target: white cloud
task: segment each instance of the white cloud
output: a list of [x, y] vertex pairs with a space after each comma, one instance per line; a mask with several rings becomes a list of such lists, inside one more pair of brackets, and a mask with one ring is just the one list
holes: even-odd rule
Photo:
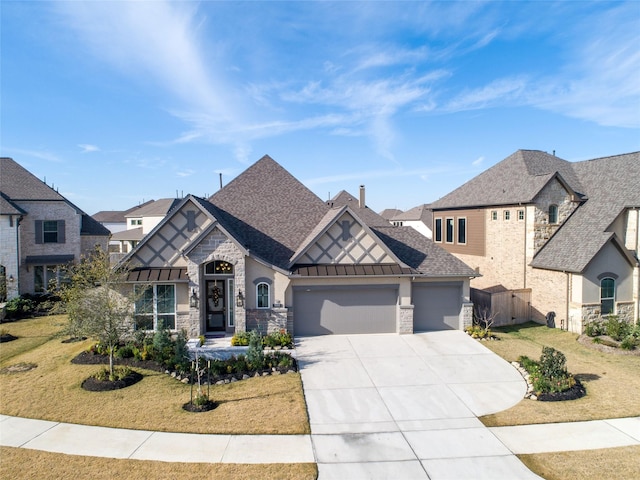
[[485, 158], [484, 156], [481, 156], [472, 162], [473, 167], [474, 166], [478, 166], [482, 164], [484, 162]]
[[32, 157], [50, 162], [54, 162], [58, 163], [63, 161], [58, 155], [48, 151], [42, 150], [23, 149], [19, 148], [13, 148], [9, 147], [3, 149], [10, 154], [15, 154], [23, 156]]
[[83, 151], [80, 153], [87, 153], [99, 151], [100, 149], [99, 147], [91, 144], [78, 144], [77, 146]]

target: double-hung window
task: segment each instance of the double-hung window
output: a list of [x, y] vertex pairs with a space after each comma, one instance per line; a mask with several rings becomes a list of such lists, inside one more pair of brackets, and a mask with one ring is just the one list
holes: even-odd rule
[[447, 218], [446, 221], [446, 240], [445, 238], [446, 243], [453, 243], [454, 239], [454, 219], [452, 218]]
[[466, 224], [466, 218], [462, 217], [461, 217], [457, 219], [457, 243], [460, 244], [465, 244], [467, 243]]
[[558, 222], [558, 206], [556, 205], [550, 205], [549, 207], [548, 214], [548, 218], [549, 224], [557, 224]]
[[269, 284], [265, 282], [257, 283], [256, 289], [257, 303], [257, 308], [261, 309], [265, 308], [269, 308], [270, 304], [270, 299]]
[[435, 242], [442, 242], [442, 218], [436, 218], [435, 221]]
[[612, 278], [602, 278], [600, 284], [601, 315], [608, 315], [614, 313], [615, 301], [615, 280]]
[[135, 313], [135, 330], [159, 330], [166, 329], [175, 330], [176, 326], [176, 308], [175, 285], [171, 284], [155, 284], [140, 291], [140, 287], [134, 287], [136, 290]]

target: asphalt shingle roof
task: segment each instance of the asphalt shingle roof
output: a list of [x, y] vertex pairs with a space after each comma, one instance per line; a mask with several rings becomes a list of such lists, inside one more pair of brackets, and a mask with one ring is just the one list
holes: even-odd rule
[[430, 204], [423, 204], [412, 208], [406, 212], [402, 212], [398, 214], [391, 219], [393, 221], [422, 221], [426, 225], [430, 227], [432, 223], [432, 213]]
[[[582, 204], [538, 253], [531, 263], [533, 267], [582, 273], [593, 258], [614, 234], [608, 230], [616, 218], [629, 207], [640, 208], [640, 152], [627, 154], [590, 160], [572, 164], [575, 173], [588, 195], [588, 200]], [[623, 245], [624, 239], [620, 239]]]
[[491, 206], [496, 205], [510, 205], [530, 203], [541, 189], [558, 173], [576, 194], [583, 195], [585, 191], [570, 162], [544, 152], [531, 150], [519, 150], [510, 156], [472, 179], [460, 187], [430, 205], [433, 210], [442, 209]]

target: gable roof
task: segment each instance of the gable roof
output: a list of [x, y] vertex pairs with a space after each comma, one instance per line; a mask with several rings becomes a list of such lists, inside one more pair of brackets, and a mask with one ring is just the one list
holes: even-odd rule
[[403, 213], [403, 211], [398, 209], [392, 208], [387, 208], [380, 212], [379, 215], [389, 221], [394, 217], [398, 215]]
[[124, 214], [125, 218], [138, 217], [164, 216], [176, 206], [180, 203], [182, 199], [176, 198], [164, 198], [156, 200], [152, 200], [140, 206], [130, 209]]
[[0, 191], [0, 215], [21, 215], [27, 213], [23, 209], [11, 201], [5, 194]]
[[111, 232], [48, 185], [40, 180], [11, 158], [3, 157], [0, 160], [0, 193], [2, 197], [0, 204], [2, 210], [12, 211], [18, 209], [21, 214], [29, 214], [18, 203], [22, 201], [57, 201], [66, 203], [81, 216], [81, 235], [109, 236]]
[[519, 150], [472, 179], [460, 187], [430, 205], [433, 210], [457, 208], [524, 204], [531, 203], [535, 197], [550, 180], [556, 177], [571, 191], [575, 192], [579, 196], [584, 195], [585, 190], [574, 170], [570, 162], [545, 152], [533, 150]]
[[93, 219], [101, 223], [126, 223], [126, 219], [125, 216], [133, 212], [138, 209], [150, 204], [155, 200], [149, 200], [140, 204], [123, 211], [122, 210], [114, 211], [100, 211], [91, 216]]
[[233, 232], [246, 248], [268, 262], [281, 267], [286, 268], [293, 253], [324, 216], [329, 207], [324, 202], [269, 156], [266, 155], [208, 199], [216, 211], [216, 218]]
[[390, 220], [395, 221], [421, 221], [430, 228], [432, 224], [432, 213], [430, 204], [423, 204], [412, 208], [395, 216]]
[[640, 208], [640, 187], [638, 183], [640, 176], [640, 152], [632, 153], [573, 163], [573, 170], [588, 194], [588, 200], [579, 207], [537, 254], [531, 263], [532, 267], [580, 273], [584, 271], [588, 264], [607, 242], [612, 240], [625, 252], [624, 241], [616, 237], [609, 229], [613, 222], [629, 207]]
[[386, 219], [365, 205], [364, 207], [360, 207], [358, 197], [353, 196], [349, 192], [342, 190], [331, 199], [328, 203], [330, 207], [341, 206], [349, 206], [370, 228], [377, 225], [382, 226], [386, 226], [389, 224]]

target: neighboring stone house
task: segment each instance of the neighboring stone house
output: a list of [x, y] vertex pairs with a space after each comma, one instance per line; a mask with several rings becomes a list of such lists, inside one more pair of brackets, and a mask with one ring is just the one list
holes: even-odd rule
[[434, 241], [482, 274], [472, 281], [472, 287], [486, 290], [531, 288], [532, 317], [542, 323], [550, 312], [555, 313], [555, 324], [575, 332], [581, 332], [586, 321], [611, 313], [616, 314], [628, 321], [637, 321], [639, 314], [640, 278], [639, 272], [640, 152], [571, 163], [540, 151], [520, 150], [432, 204]]
[[78, 261], [82, 255], [89, 252], [97, 245], [107, 249], [110, 232], [84, 212], [10, 158], [0, 158], [0, 276], [4, 277], [6, 288], [6, 297], [10, 299], [23, 294], [46, 293], [52, 284], [63, 280], [61, 267], [71, 262]]
[[207, 200], [190, 195], [180, 201], [120, 264], [131, 267], [128, 279], [135, 287], [144, 289], [146, 301], [136, 305], [136, 328], [149, 330], [158, 328], [185, 329], [190, 336], [223, 334], [257, 328], [263, 331], [286, 329], [297, 335], [392, 332], [403, 333], [434, 329], [459, 329], [470, 322], [469, 281], [476, 274], [468, 266], [409, 227], [394, 227], [364, 205], [364, 187], [358, 200], [344, 191], [328, 202], [322, 201], [270, 157], [265, 156]]
[[432, 240], [432, 212], [429, 204], [422, 204], [404, 212], [401, 212], [391, 217], [389, 220], [393, 225], [400, 226], [408, 226], [413, 228], [426, 237]]

